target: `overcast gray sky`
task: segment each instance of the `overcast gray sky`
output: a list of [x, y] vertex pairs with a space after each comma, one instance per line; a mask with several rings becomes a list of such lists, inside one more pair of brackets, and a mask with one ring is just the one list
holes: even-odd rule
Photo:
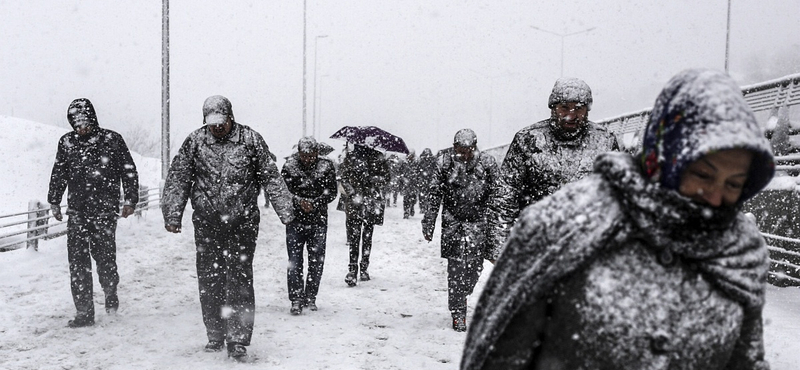
[[[682, 69], [696, 67], [724, 69], [727, 0], [634, 1], [424, 0], [389, 1], [361, 0], [307, 0], [307, 126], [310, 133], [315, 117], [323, 138], [345, 125], [377, 125], [404, 138], [419, 153], [424, 147], [441, 148], [451, 144], [454, 131], [468, 126], [477, 132], [481, 148], [508, 143], [518, 129], [550, 115], [545, 100], [561, 71], [561, 37], [530, 26], [565, 35], [594, 27], [592, 31], [564, 37], [564, 75], [582, 78], [592, 87], [595, 102], [589, 118], [597, 120], [649, 107], [666, 80]], [[161, 1], [47, 0], [0, 0], [0, 113], [67, 127], [65, 111], [72, 98], [87, 97], [95, 104], [101, 125], [124, 133], [132, 126], [144, 126], [159, 136], [161, 124]], [[202, 120], [201, 109], [204, 98], [219, 93], [231, 99], [237, 120], [260, 131], [276, 154], [285, 155], [301, 136], [303, 103], [303, 1], [253, 1], [171, 0], [170, 5], [171, 65], [171, 112], [173, 151]], [[730, 55], [730, 72], [741, 84], [750, 84], [754, 76], [773, 78], [800, 71], [800, 65], [768, 66], [782, 54], [800, 54], [800, 0], [732, 0]]]

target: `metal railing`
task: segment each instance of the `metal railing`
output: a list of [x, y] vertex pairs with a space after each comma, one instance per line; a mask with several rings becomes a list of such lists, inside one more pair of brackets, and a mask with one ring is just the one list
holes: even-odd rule
[[[742, 93], [746, 102], [754, 112], [770, 111], [770, 117], [777, 117], [780, 107], [790, 107], [800, 104], [800, 74], [792, 74], [780, 78], [742, 87]], [[633, 133], [636, 142], [641, 138], [641, 134], [649, 119], [651, 108], [647, 108], [638, 111], [617, 116], [596, 122], [615, 134], [621, 143], [624, 135]]]
[[[28, 206], [28, 211], [4, 215], [0, 215], [0, 220], [7, 219], [13, 219], [9, 222], [0, 223], [0, 252], [22, 248], [23, 243], [28, 248], [38, 249], [38, 241], [42, 239], [47, 240], [65, 235], [67, 231], [65, 225], [68, 221], [49, 221], [54, 217], [50, 213], [50, 205], [33, 199]], [[144, 211], [160, 206], [161, 194], [158, 188], [141, 187], [139, 193], [139, 201], [136, 206], [134, 215], [140, 217]]]

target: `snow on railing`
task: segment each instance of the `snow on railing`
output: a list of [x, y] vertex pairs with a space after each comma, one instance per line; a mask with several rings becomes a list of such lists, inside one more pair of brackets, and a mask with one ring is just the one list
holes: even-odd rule
[[[0, 252], [21, 248], [21, 244], [25, 243], [27, 248], [38, 250], [38, 240], [43, 239], [47, 240], [65, 235], [67, 231], [65, 225], [68, 221], [55, 221], [51, 223], [50, 205], [33, 199], [28, 206], [28, 211], [4, 215], [0, 215], [0, 219], [13, 218], [26, 215], [25, 219], [0, 224], [0, 234]], [[144, 211], [160, 206], [160, 192], [158, 188], [150, 188], [142, 186], [139, 192], [139, 198], [134, 215], [140, 217]], [[26, 225], [23, 229], [20, 225]]]

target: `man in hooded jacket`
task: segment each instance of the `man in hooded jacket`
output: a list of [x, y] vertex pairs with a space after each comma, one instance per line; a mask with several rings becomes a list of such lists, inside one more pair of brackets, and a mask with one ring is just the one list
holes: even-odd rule
[[96, 112], [89, 99], [79, 98], [70, 103], [66, 118], [75, 131], [63, 135], [59, 140], [57, 153], [50, 180], [48, 198], [53, 216], [60, 222], [63, 218], [60, 206], [64, 192], [68, 187], [68, 217], [67, 244], [72, 294], [77, 313], [75, 319], [68, 322], [69, 327], [93, 326], [95, 317], [93, 297], [93, 285], [91, 260], [93, 257], [97, 266], [99, 281], [105, 294], [105, 308], [108, 313], [115, 313], [119, 305], [117, 290], [119, 276], [117, 271], [115, 233], [120, 205], [120, 184], [123, 190], [122, 211], [120, 216], [126, 218], [133, 213], [138, 201], [138, 174], [129, 150], [121, 135], [113, 131], [99, 127]]
[[[291, 302], [290, 314], [300, 315], [304, 306], [313, 311], [317, 311], [316, 300], [324, 265], [328, 220], [327, 205], [336, 198], [337, 190], [336, 171], [331, 160], [319, 156], [319, 145], [313, 137], [302, 137], [298, 144], [298, 152], [289, 157], [283, 167], [281, 173], [291, 194], [295, 217], [293, 221], [286, 225], [286, 239], [288, 255], [287, 281], [289, 298]], [[308, 250], [308, 270], [305, 285], [303, 279], [303, 246]]]
[[477, 137], [471, 129], [462, 129], [455, 134], [453, 147], [442, 152], [430, 181], [428, 208], [423, 210], [424, 216], [422, 221], [423, 237], [430, 242], [433, 236], [436, 220], [441, 204], [442, 215], [441, 257], [447, 259], [448, 305], [453, 321], [453, 329], [460, 332], [466, 331], [467, 296], [471, 295], [482, 271], [484, 258], [491, 259], [491, 254], [486, 252], [487, 214], [488, 204], [494, 192], [499, 170], [494, 158], [477, 150]]
[[235, 121], [230, 100], [221, 96], [210, 96], [203, 105], [204, 126], [190, 133], [173, 160], [164, 186], [162, 208], [166, 231], [179, 234], [186, 202], [191, 198], [192, 202], [196, 249], [196, 264], [202, 313], [208, 339], [205, 351], [221, 351], [226, 341], [229, 357], [240, 360], [247, 357], [246, 347], [251, 341], [255, 312], [255, 301], [253, 285], [253, 259], [259, 227], [260, 215], [257, 202], [259, 189], [263, 188], [282, 223], [287, 224], [294, 218], [291, 196], [270, 154], [269, 149], [261, 135], [249, 127]]
[[430, 188], [432, 179], [437, 169], [437, 160], [430, 148], [425, 148], [420, 155], [418, 163], [418, 183], [420, 207], [420, 211], [424, 213], [430, 208]]
[[515, 135], [502, 164], [497, 194], [492, 201], [490, 208], [490, 241], [494, 249], [493, 255], [496, 259], [520, 211], [527, 206], [553, 193], [564, 185], [582, 178], [591, 173], [594, 159], [603, 152], [620, 150], [615, 136], [587, 119], [593, 101], [590, 87], [582, 80], [575, 78], [561, 78], [556, 81], [548, 101], [548, 106], [551, 110], [551, 117], [524, 128]]

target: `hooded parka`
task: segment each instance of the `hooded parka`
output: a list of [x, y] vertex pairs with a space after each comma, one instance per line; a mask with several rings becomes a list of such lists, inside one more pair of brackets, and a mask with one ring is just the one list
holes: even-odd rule
[[[645, 135], [643, 153], [636, 157], [623, 153], [605, 153], [596, 160], [593, 174], [524, 209], [485, 287], [477, 307], [464, 349], [461, 369], [769, 369], [764, 357], [761, 319], [769, 259], [765, 243], [754, 222], [739, 211], [740, 204], [764, 187], [774, 172], [769, 145], [736, 86], [728, 76], [716, 71], [687, 70], [672, 79], [657, 100]], [[736, 148], [749, 149], [754, 155], [744, 190], [736, 206], [713, 207], [695, 202], [677, 192], [677, 184], [664, 180], [684, 170], [690, 163], [716, 151]]]

